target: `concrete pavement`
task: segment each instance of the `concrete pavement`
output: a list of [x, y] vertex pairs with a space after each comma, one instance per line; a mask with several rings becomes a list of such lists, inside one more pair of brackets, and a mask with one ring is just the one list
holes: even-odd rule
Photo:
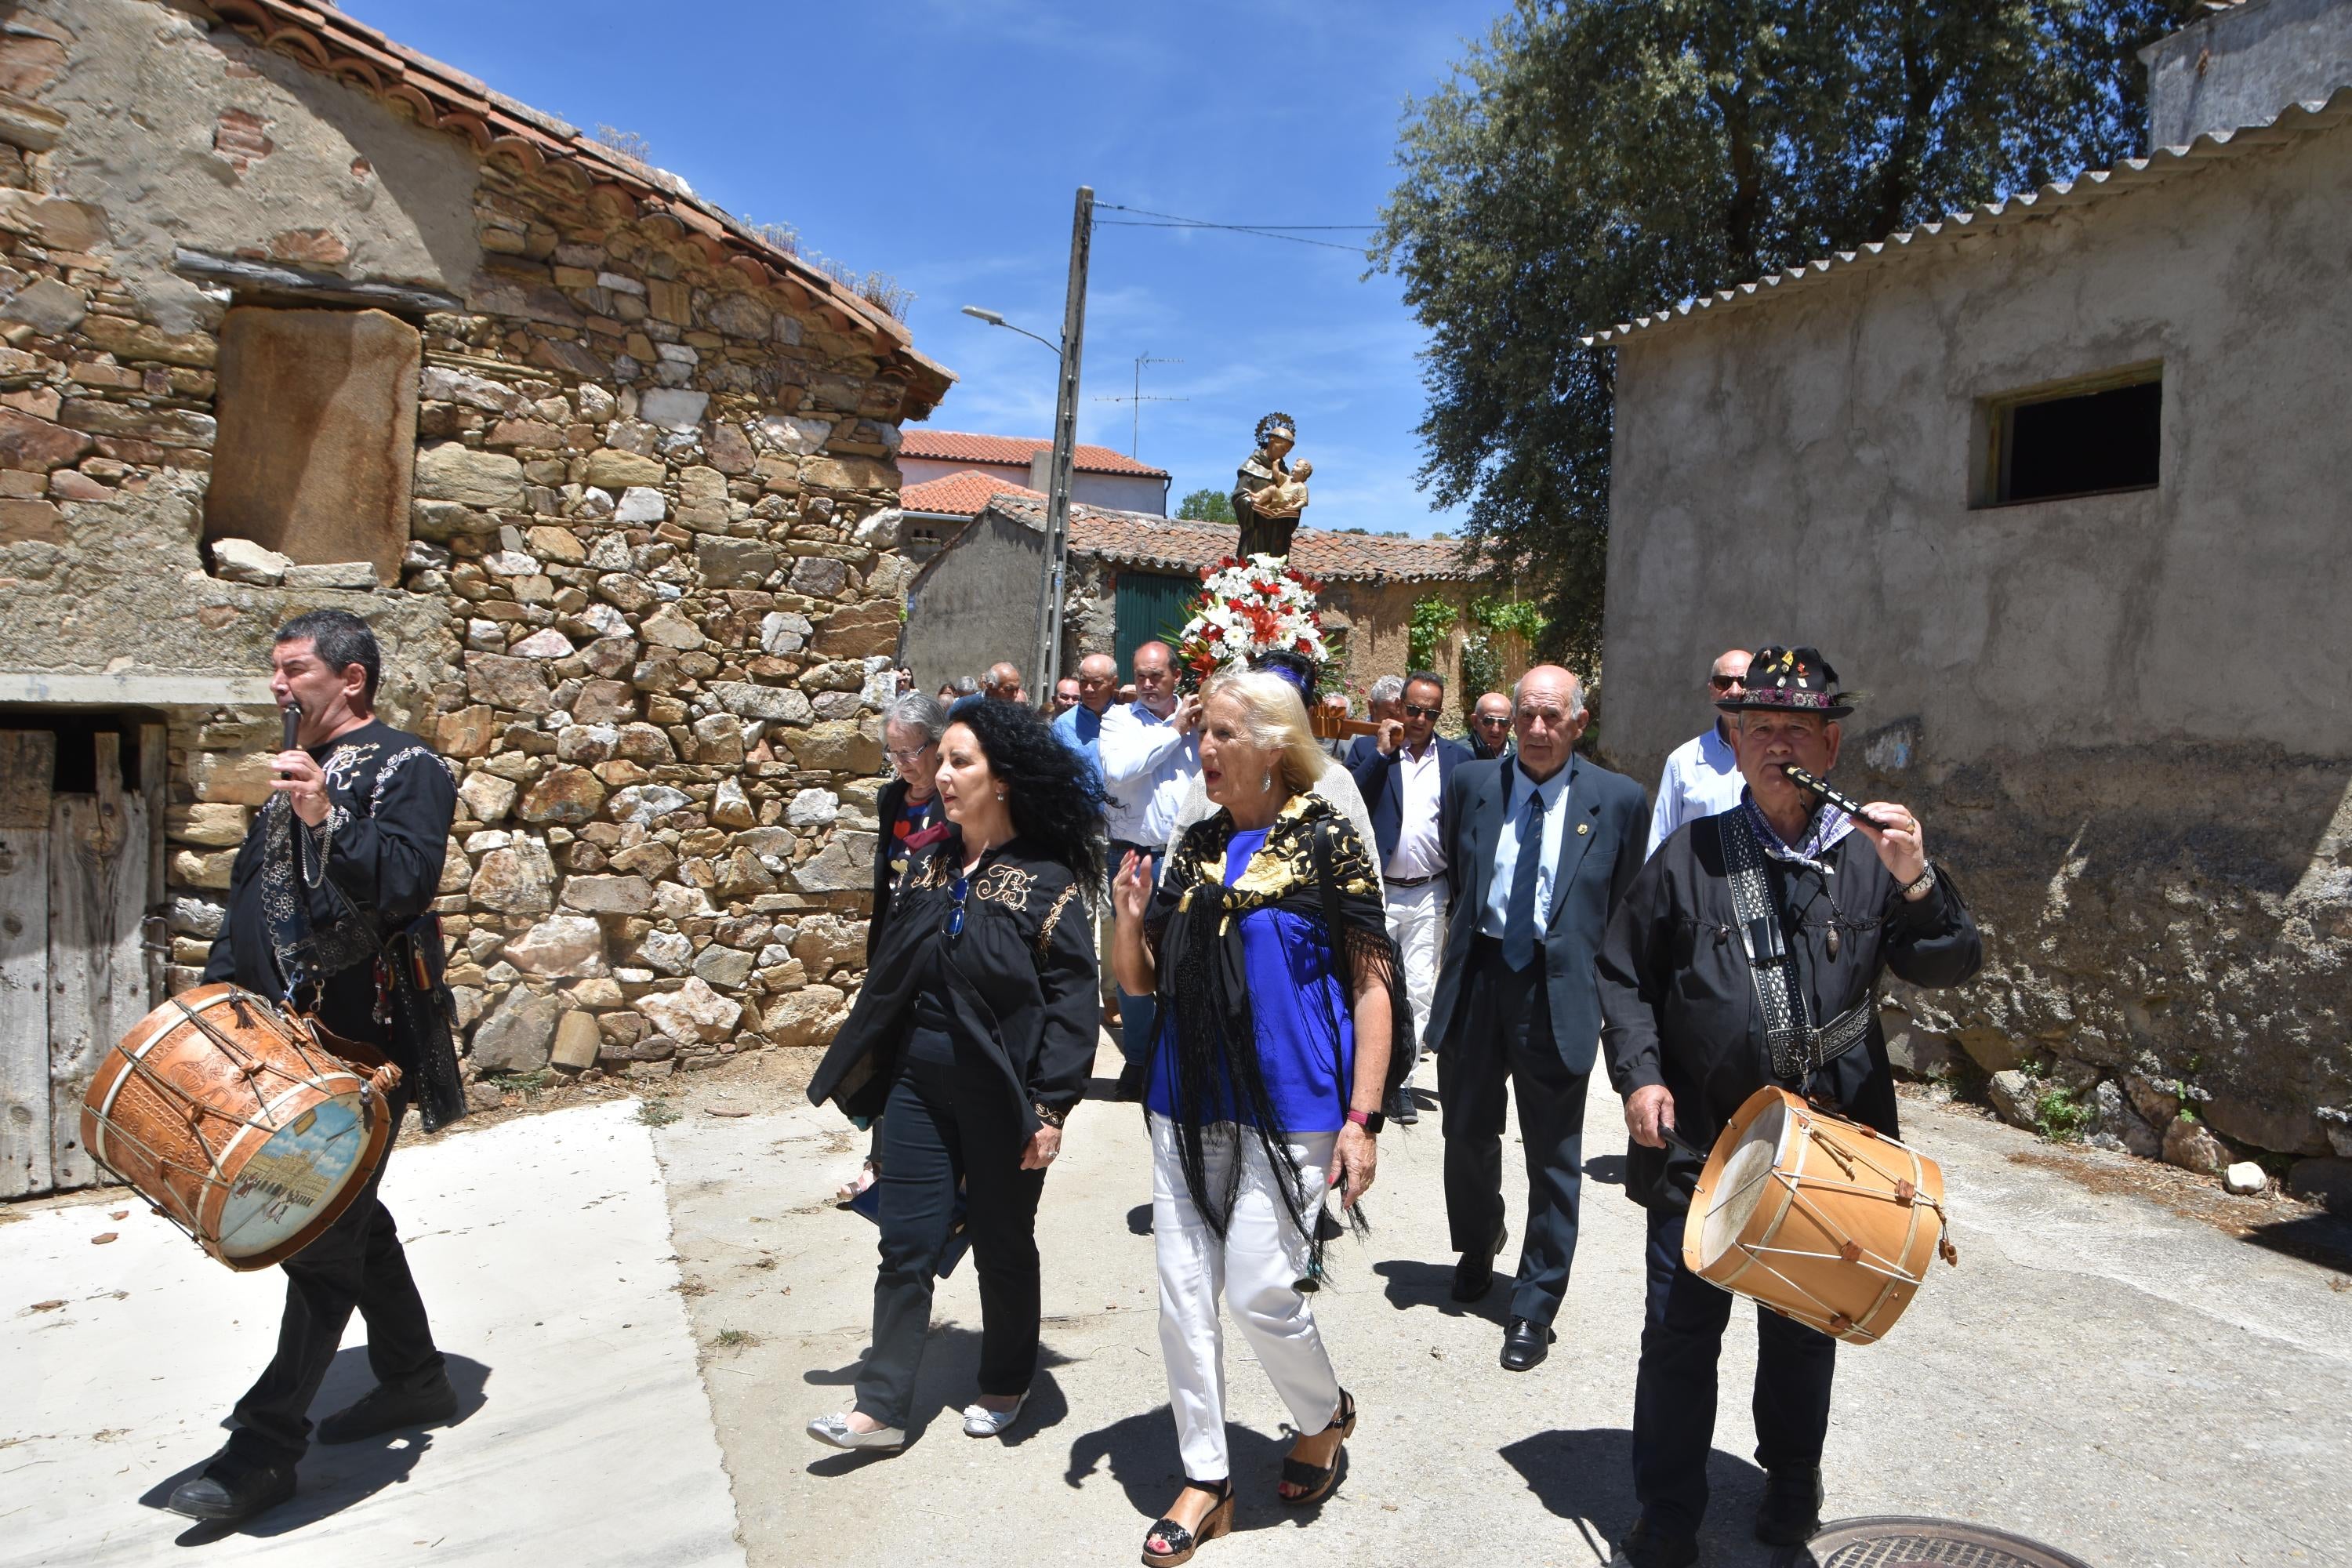
[[[275, 1276], [231, 1276], [122, 1196], [16, 1211], [0, 1238], [0, 1564], [163, 1563], [191, 1545], [221, 1561], [812, 1564], [1128, 1563], [1178, 1479], [1158, 1346], [1143, 1131], [1134, 1107], [1089, 1103], [1076, 1116], [1041, 1212], [1048, 1352], [1028, 1414], [1005, 1442], [963, 1438], [954, 1415], [971, 1393], [979, 1319], [970, 1264], [941, 1287], [911, 1448], [894, 1459], [840, 1455], [810, 1443], [801, 1424], [845, 1403], [869, 1317], [875, 1232], [827, 1199], [863, 1143], [756, 1065], [676, 1086], [683, 1120], [649, 1132], [627, 1102], [530, 1117], [403, 1149], [386, 1185], [465, 1396], [466, 1418], [424, 1437], [313, 1451], [293, 1505], [221, 1539], [153, 1507], [221, 1439], [215, 1425], [268, 1354], [280, 1292]], [[2333, 1271], [2178, 1215], [2111, 1178], [2141, 1171], [2118, 1156], [2058, 1151], [1969, 1113], [1908, 1102], [1908, 1134], [1946, 1166], [1962, 1265], [1939, 1268], [1888, 1344], [1843, 1353], [1827, 1466], [1832, 1516], [1912, 1512], [1977, 1520], [2050, 1541], [2104, 1568], [2352, 1563], [2352, 1292]], [[1340, 1491], [1310, 1517], [1272, 1500], [1283, 1414], [1236, 1336], [1227, 1342], [1241, 1530], [1200, 1560], [1233, 1568], [1317, 1552], [1364, 1564], [1490, 1559], [1592, 1568], [1633, 1519], [1625, 1454], [1641, 1305], [1640, 1214], [1617, 1186], [1624, 1142], [1613, 1100], [1597, 1090], [1588, 1110], [1588, 1210], [1559, 1346], [1544, 1367], [1517, 1376], [1497, 1367], [1499, 1296], [1474, 1312], [1448, 1301], [1438, 1111], [1385, 1143], [1369, 1244], [1346, 1244], [1317, 1311], [1364, 1416]], [[1726, 1346], [1708, 1563], [1742, 1568], [1772, 1561], [1746, 1536], [1759, 1487], [1746, 1395], [1754, 1346], [1742, 1312]], [[331, 1410], [365, 1385], [364, 1355], [349, 1348], [318, 1405]]]
[[[231, 1274], [124, 1193], [26, 1212], [0, 1235], [0, 1564], [160, 1563], [195, 1545], [205, 1563], [740, 1564], [725, 1478], [678, 1292], [660, 1176], [631, 1100], [516, 1121], [397, 1150], [384, 1186], [461, 1397], [461, 1420], [444, 1430], [311, 1450], [294, 1501], [237, 1531], [196, 1525], [159, 1510], [163, 1497], [221, 1444], [219, 1422], [271, 1354], [283, 1294], [279, 1273]], [[357, 1319], [312, 1414], [336, 1409], [370, 1385]]]
[[[1912, 1101], [1905, 1107], [1911, 1140], [1946, 1165], [1962, 1263], [1935, 1275], [1888, 1343], [1843, 1353], [1827, 1466], [1831, 1517], [1906, 1512], [1975, 1520], [2049, 1542], [2105, 1568], [2352, 1563], [2352, 1301], [2326, 1269], [2224, 1235], [2127, 1192], [2105, 1195], [2047, 1167], [2032, 1138], [1970, 1114]], [[941, 1285], [911, 1447], [890, 1459], [834, 1454], [801, 1434], [808, 1415], [841, 1407], [866, 1335], [875, 1256], [872, 1226], [823, 1201], [859, 1152], [837, 1119], [803, 1109], [660, 1131], [692, 1312], [706, 1347], [727, 1330], [758, 1340], [707, 1351], [707, 1376], [752, 1564], [1129, 1563], [1180, 1476], [1158, 1350], [1143, 1130], [1134, 1107], [1090, 1103], [1076, 1116], [1041, 1211], [1047, 1352], [1029, 1413], [1005, 1442], [966, 1439], [954, 1416], [974, 1388], [978, 1301], [968, 1265]], [[1341, 1490], [1311, 1519], [1273, 1501], [1282, 1411], [1236, 1335], [1227, 1338], [1240, 1530], [1201, 1554], [1223, 1568], [1290, 1561], [1303, 1549], [1349, 1563], [1496, 1560], [1590, 1568], [1633, 1520], [1626, 1447], [1641, 1312], [1641, 1213], [1622, 1193], [1623, 1134], [1614, 1099], [1596, 1085], [1587, 1118], [1588, 1202], [1576, 1272], [1550, 1361], [1527, 1375], [1498, 1368], [1500, 1292], [1476, 1313], [1449, 1301], [1438, 1115], [1384, 1142], [1370, 1244], [1340, 1247], [1339, 1275], [1316, 1309], [1363, 1418]], [[1706, 1562], [1731, 1568], [1773, 1561], [1747, 1533], [1760, 1487], [1747, 1404], [1755, 1342], [1743, 1308], [1726, 1343]]]

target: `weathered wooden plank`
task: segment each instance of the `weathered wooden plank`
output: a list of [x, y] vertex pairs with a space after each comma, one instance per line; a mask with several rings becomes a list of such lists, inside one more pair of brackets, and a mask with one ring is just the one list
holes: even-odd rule
[[90, 1184], [103, 1178], [79, 1142], [79, 1101], [100, 1057], [150, 1009], [140, 935], [148, 864], [148, 827], [144, 800], [121, 789], [118, 736], [97, 735], [99, 795], [57, 796], [51, 816], [49, 897], [49, 1049], [53, 1184], [59, 1189]]
[[47, 858], [50, 785], [54, 764], [55, 736], [48, 731], [0, 731], [0, 1198], [48, 1191], [52, 1179], [49, 1046], [47, 1016]]
[[148, 862], [141, 933], [149, 1009], [165, 999], [165, 973], [169, 958], [169, 936], [162, 918], [166, 909], [167, 887], [165, 824], [168, 798], [168, 735], [166, 726], [156, 723], [141, 724], [139, 735], [139, 790], [147, 813], [148, 833], [147, 851]]

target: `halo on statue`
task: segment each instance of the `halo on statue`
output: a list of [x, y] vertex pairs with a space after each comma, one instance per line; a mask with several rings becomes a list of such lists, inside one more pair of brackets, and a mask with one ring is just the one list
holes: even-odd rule
[[1231, 500], [1238, 525], [1237, 555], [1245, 560], [1264, 555], [1287, 559], [1293, 537], [1309, 500], [1307, 480], [1313, 470], [1311, 462], [1286, 460], [1297, 441], [1297, 422], [1285, 413], [1273, 412], [1259, 419], [1255, 431], [1256, 448], [1238, 469]]

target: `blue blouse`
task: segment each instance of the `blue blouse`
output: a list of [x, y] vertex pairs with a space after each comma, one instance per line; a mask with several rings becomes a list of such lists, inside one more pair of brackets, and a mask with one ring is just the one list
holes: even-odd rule
[[[1349, 997], [1318, 921], [1279, 910], [1253, 910], [1240, 916], [1244, 965], [1260, 1069], [1281, 1132], [1335, 1132], [1342, 1127], [1352, 1071], [1352, 1024]], [[1176, 1102], [1171, 1019], [1163, 1007], [1158, 1053], [1146, 1102], [1151, 1112], [1172, 1117]], [[1266, 837], [1266, 829], [1236, 832], [1229, 846], [1223, 880], [1229, 887], [1240, 877]], [[1211, 1121], [1241, 1121], [1229, 1085], [1220, 1085], [1213, 1101]]]

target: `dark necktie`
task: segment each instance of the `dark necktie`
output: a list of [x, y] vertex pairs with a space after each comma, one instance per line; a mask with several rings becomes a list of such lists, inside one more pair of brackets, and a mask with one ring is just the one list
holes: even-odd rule
[[1542, 850], [1546, 806], [1540, 791], [1531, 789], [1519, 826], [1514, 875], [1507, 906], [1502, 953], [1507, 965], [1514, 971], [1524, 969], [1533, 961], [1537, 947], [1536, 893]]

